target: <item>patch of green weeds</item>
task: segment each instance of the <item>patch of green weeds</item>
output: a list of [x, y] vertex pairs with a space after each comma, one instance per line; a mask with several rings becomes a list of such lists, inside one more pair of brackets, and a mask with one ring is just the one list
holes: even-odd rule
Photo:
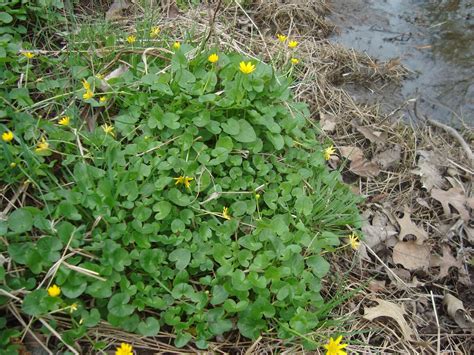
[[[0, 266], [1, 287], [11, 294], [20, 289], [25, 292], [21, 311], [34, 318], [61, 311], [71, 317], [71, 329], [62, 332], [63, 340], [69, 343], [81, 338], [102, 319], [119, 328], [151, 337], [163, 330], [176, 334], [175, 345], [181, 347], [192, 341], [203, 350], [213, 337], [235, 330], [251, 340], [270, 330], [286, 341], [305, 337], [322, 324], [335, 301], [321, 297], [321, 281], [331, 269], [325, 255], [335, 251], [351, 228], [359, 228], [358, 200], [342, 182], [338, 172], [328, 170], [319, 136], [307, 122], [309, 115], [307, 105], [294, 101], [289, 87], [291, 80], [264, 63], [213, 47], [199, 52], [199, 43], [188, 40], [173, 48], [172, 41], [155, 42], [151, 35], [151, 24], [141, 25], [134, 41], [126, 41], [129, 34], [112, 31], [92, 31], [87, 25], [75, 32], [68, 51], [55, 56], [40, 55], [24, 61], [19, 68], [30, 77], [21, 88], [8, 88], [8, 102], [0, 105], [6, 115], [0, 125], [1, 133], [12, 131], [14, 139], [1, 141], [0, 179], [16, 188], [27, 188], [29, 199], [0, 222], [1, 250], [21, 272], [5, 272], [5, 266]], [[103, 79], [120, 65], [126, 68], [107, 80]], [[60, 296], [48, 287], [53, 284], [60, 286]], [[148, 47], [164, 48], [143, 51]]]

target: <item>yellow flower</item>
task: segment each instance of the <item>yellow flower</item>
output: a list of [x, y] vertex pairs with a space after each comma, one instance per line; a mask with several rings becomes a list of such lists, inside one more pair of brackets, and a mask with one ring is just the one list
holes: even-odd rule
[[208, 58], [209, 62], [214, 63], [215, 63], [219, 60], [219, 56], [215, 53], [211, 54]]
[[61, 118], [58, 122], [58, 124], [64, 126], [68, 126], [70, 123], [70, 118], [69, 116], [65, 116]]
[[52, 286], [47, 289], [48, 295], [52, 297], [56, 297], [60, 295], [61, 291], [60, 287], [55, 284], [52, 285]]
[[354, 233], [352, 233], [352, 234], [348, 236], [349, 241], [349, 245], [355, 250], [359, 249], [360, 243], [358, 236]]
[[100, 80], [103, 80], [104, 79], [104, 75], [100, 74], [96, 74], [96, 78]]
[[230, 215], [227, 207], [224, 207], [223, 210], [223, 218], [226, 218], [224, 219], [230, 220], [231, 218], [231, 216]]
[[18, 165], [17, 164], [16, 162], [12, 162], [11, 164], [10, 162], [10, 167], [13, 168], [14, 168]]
[[31, 59], [36, 55], [34, 54], [33, 53], [28, 51], [29, 52], [22, 52], [22, 55], [26, 57], [27, 59]]
[[256, 192], [255, 197], [258, 201], [259, 200], [261, 196], [258, 192], [257, 194]]
[[158, 36], [161, 30], [160, 27], [156, 26], [155, 26], [151, 28], [150, 33], [150, 37], [154, 38]]
[[89, 90], [87, 90], [83, 95], [83, 99], [86, 100], [90, 99], [94, 97], [94, 95], [93, 91]]
[[129, 44], [132, 44], [136, 42], [136, 37], [135, 35], [131, 35], [126, 38], [126, 39]]
[[121, 343], [121, 346], [116, 349], [115, 355], [133, 355], [133, 349], [131, 345], [126, 343]]
[[102, 96], [99, 98], [99, 102], [101, 103], [105, 103], [107, 101], [107, 97], [106, 96]]
[[180, 176], [176, 178], [173, 179], [176, 180], [175, 185], [184, 184], [184, 185], [186, 188], [190, 188], [190, 183], [193, 179], [192, 177], [184, 176]]
[[277, 37], [279, 41], [283, 43], [284, 42], [287, 40], [287, 36], [281, 34], [277, 34]]
[[13, 140], [14, 136], [12, 132], [11, 131], [7, 131], [2, 134], [2, 140], [5, 142], [11, 142]]
[[36, 147], [35, 152], [40, 153], [48, 150], [49, 148], [49, 143], [44, 139], [46, 138], [42, 137], [40, 142], [37, 145], [37, 149]]
[[69, 308], [70, 313], [72, 313], [78, 309], [78, 305], [75, 303], [74, 303], [70, 305]]
[[331, 337], [328, 344], [324, 345], [324, 348], [327, 350], [326, 355], [347, 355], [347, 352], [342, 350], [343, 349], [349, 344], [340, 344], [341, 340], [342, 340], [342, 336], [340, 336], [335, 340]]
[[294, 65], [298, 64], [299, 62], [300, 61], [296, 58], [291, 58], [291, 63]]
[[112, 131], [114, 131], [114, 127], [111, 125], [105, 124], [101, 126], [105, 134], [108, 134], [112, 136], [113, 138], [115, 135], [116, 134]]
[[84, 79], [83, 79], [82, 83], [83, 87], [86, 91], [90, 91], [90, 87], [91, 88], [89, 83]]
[[180, 42], [174, 42], [173, 47], [175, 49], [179, 49], [181, 45]]
[[327, 162], [331, 157], [331, 155], [335, 153], [335, 150], [332, 144], [331, 146], [330, 146], [324, 150], [324, 157]]
[[289, 48], [296, 48], [298, 46], [298, 42], [294, 40], [293, 40], [289, 42], [288, 45]]
[[249, 74], [253, 72], [256, 68], [257, 67], [250, 62], [250, 61], [246, 63], [243, 61], [241, 61], [239, 67], [240, 71], [245, 74]]

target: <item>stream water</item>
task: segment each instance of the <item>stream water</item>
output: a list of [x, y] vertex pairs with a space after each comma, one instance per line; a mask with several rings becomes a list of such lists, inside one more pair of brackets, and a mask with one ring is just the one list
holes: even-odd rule
[[[443, 122], [454, 124], [459, 123], [459, 117], [469, 126], [474, 125], [474, 3], [469, 0], [332, 0], [333, 20], [340, 30], [331, 39], [381, 60], [399, 58], [402, 64], [412, 72], [409, 79], [403, 81], [401, 85], [395, 88], [385, 88], [375, 96], [393, 107], [411, 99], [416, 99], [418, 108], [423, 114]], [[352, 93], [357, 99], [368, 100], [374, 94], [369, 90], [357, 90]]]

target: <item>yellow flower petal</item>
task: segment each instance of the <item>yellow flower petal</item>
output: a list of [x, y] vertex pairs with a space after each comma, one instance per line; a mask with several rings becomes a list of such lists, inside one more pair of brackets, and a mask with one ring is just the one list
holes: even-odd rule
[[180, 42], [174, 42], [173, 44], [173, 48], [176, 49], [176, 50], [180, 48], [181, 46]]
[[281, 34], [277, 34], [277, 37], [279, 41], [283, 43], [284, 42], [287, 40], [287, 36]]
[[60, 287], [55, 284], [52, 285], [52, 286], [47, 289], [48, 295], [52, 297], [56, 297], [60, 295], [61, 291]]
[[13, 133], [11, 131], [7, 131], [2, 134], [2, 140], [7, 143], [12, 141], [14, 137]]
[[70, 123], [70, 118], [69, 116], [65, 116], [61, 118], [58, 122], [58, 124], [64, 126], [68, 126]]
[[249, 74], [253, 72], [256, 68], [257, 67], [250, 62], [250, 61], [246, 63], [247, 62], [242, 61], [241, 63], [240, 61], [239, 67], [240, 71], [245, 74]]
[[298, 46], [298, 42], [294, 40], [293, 40], [289, 42], [288, 45], [289, 48], [296, 48]]
[[133, 349], [131, 345], [126, 343], [121, 343], [121, 346], [116, 349], [115, 355], [133, 355]]
[[212, 63], [216, 63], [219, 59], [219, 56], [215, 53], [211, 54], [208, 58], [208, 61]]
[[136, 42], [136, 36], [134, 35], [129, 35], [126, 39], [129, 44], [132, 44]]

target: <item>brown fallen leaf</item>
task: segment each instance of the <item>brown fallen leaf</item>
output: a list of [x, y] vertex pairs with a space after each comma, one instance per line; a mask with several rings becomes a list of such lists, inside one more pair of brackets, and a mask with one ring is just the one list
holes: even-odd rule
[[102, 91], [105, 91], [111, 88], [109, 84], [108, 83], [109, 80], [114, 79], [119, 77], [128, 71], [130, 69], [125, 65], [120, 65], [120, 66], [105, 76], [103, 80], [101, 80], [100, 87]]
[[377, 306], [370, 308], [365, 308], [363, 318], [372, 321], [377, 318], [382, 317], [387, 317], [392, 319], [396, 321], [400, 328], [402, 333], [405, 340], [409, 341], [413, 340], [413, 332], [408, 323], [404, 317], [406, 313], [403, 307], [391, 302], [385, 301], [381, 299], [375, 299], [375, 301], [379, 303]]
[[360, 160], [364, 159], [364, 155], [361, 149], [357, 147], [353, 146], [339, 146], [338, 149], [342, 157], [343, 157], [349, 160]]
[[369, 283], [368, 287], [370, 291], [375, 293], [383, 291], [386, 289], [386, 282], [383, 280], [370, 280]]
[[412, 235], [416, 237], [416, 243], [420, 245], [423, 244], [426, 239], [428, 239], [428, 233], [423, 229], [417, 226], [411, 219], [410, 215], [410, 211], [406, 205], [404, 208], [404, 214], [402, 218], [395, 217], [400, 228], [400, 232], [398, 238], [401, 241], [405, 240], [405, 236]]
[[381, 144], [385, 144], [387, 139], [387, 133], [385, 132], [378, 131], [369, 126], [356, 126], [356, 129], [367, 139], [373, 143]]
[[464, 194], [461, 188], [454, 187], [446, 191], [438, 189], [433, 189], [431, 192], [431, 197], [436, 200], [440, 202], [443, 208], [444, 215], [448, 218], [452, 217], [450, 207], [451, 205], [459, 214], [462, 219], [466, 222], [468, 222], [470, 218], [470, 215], [467, 207], [473, 204], [472, 198], [467, 198]]
[[430, 251], [429, 247], [422, 245], [417, 244], [412, 241], [402, 242], [404, 241], [398, 241], [394, 248], [392, 256], [394, 264], [399, 264], [407, 269], [412, 271], [422, 269], [422, 270], [427, 269], [430, 265]]
[[322, 112], [320, 114], [320, 124], [321, 130], [326, 131], [324, 132], [332, 133], [335, 131], [338, 120], [337, 117], [331, 114]]
[[419, 175], [423, 187], [428, 191], [435, 187], [440, 188], [445, 185], [445, 181], [443, 177], [442, 178], [441, 168], [443, 164], [443, 159], [438, 155], [431, 151], [420, 150], [416, 152], [419, 157], [417, 164], [417, 169], [412, 170], [412, 173]]
[[432, 255], [430, 259], [430, 267], [440, 267], [440, 272], [436, 275], [435, 280], [443, 278], [449, 275], [449, 271], [451, 267], [457, 268], [459, 277], [459, 282], [460, 282], [466, 285], [471, 285], [469, 274], [465, 270], [463, 266], [463, 262], [461, 260], [457, 260], [452, 254], [450, 249], [448, 245], [443, 245], [442, 250], [442, 256], [436, 255]]
[[462, 301], [455, 297], [450, 294], [446, 294], [444, 297], [443, 302], [447, 310], [448, 314], [464, 332], [474, 332], [474, 322], [464, 307]]
[[127, 9], [130, 5], [130, 3], [126, 0], [115, 0], [110, 6], [105, 15], [105, 20], [110, 21], [119, 20], [123, 18], [123, 11]]
[[363, 159], [353, 160], [352, 161], [349, 168], [350, 171], [357, 175], [364, 177], [372, 178], [378, 176], [380, 172], [380, 169], [376, 163]]
[[372, 158], [372, 161], [380, 165], [381, 168], [385, 170], [396, 165], [400, 162], [401, 156], [401, 146], [397, 144], [391, 148], [379, 153]]
[[[364, 240], [366, 244], [374, 250], [378, 250], [377, 246], [385, 242], [389, 239], [397, 234], [395, 227], [391, 224], [387, 216], [380, 212], [377, 211], [373, 214], [371, 222], [367, 219], [363, 222], [362, 229], [363, 234], [365, 238]], [[389, 246], [395, 245], [391, 243], [387, 245]]]

